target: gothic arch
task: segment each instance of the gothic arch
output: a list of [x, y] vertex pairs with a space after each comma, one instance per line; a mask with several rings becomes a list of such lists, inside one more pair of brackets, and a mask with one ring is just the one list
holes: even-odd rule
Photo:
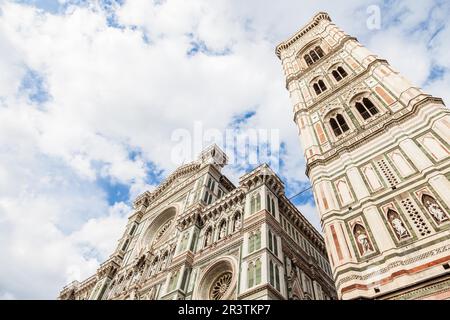
[[175, 228], [175, 218], [177, 214], [177, 209], [174, 205], [164, 210], [153, 219], [150, 223], [141, 239], [140, 245], [140, 249], [151, 246], [158, 242], [162, 242], [167, 239], [170, 234]]
[[348, 104], [360, 124], [363, 124], [377, 117], [386, 111], [373, 94], [366, 90], [363, 90], [361, 93], [355, 94], [348, 100]]
[[323, 113], [322, 117], [324, 120], [325, 121], [329, 120], [330, 118], [334, 116], [338, 113], [345, 113], [343, 106], [332, 106], [331, 108], [327, 110]]
[[319, 45], [322, 43], [322, 39], [317, 37], [317, 38], [312, 39], [303, 46], [298, 52], [296, 56], [296, 58], [302, 58], [304, 53], [305, 53], [312, 48], [313, 48], [317, 45]]
[[363, 257], [369, 254], [374, 252], [374, 249], [371, 241], [366, 229], [363, 225], [358, 222], [353, 226], [353, 235], [356, 242], [357, 247], [361, 257]]
[[410, 236], [409, 232], [404, 224], [404, 223], [397, 211], [396, 211], [391, 208], [389, 208], [386, 214], [387, 219], [398, 240], [403, 240], [401, 239], [409, 238]]
[[426, 193], [423, 193], [421, 197], [421, 201], [423, 205], [436, 223], [439, 224], [443, 223], [449, 220], [448, 215], [442, 207], [436, 200], [434, 197]]
[[[325, 128], [328, 134], [332, 141], [336, 141], [339, 137], [346, 132], [352, 132], [354, 129], [353, 124], [347, 113], [342, 106], [335, 106], [326, 112], [323, 118]], [[341, 134], [336, 134], [336, 130], [333, 124], [337, 123]]]
[[226, 237], [227, 233], [227, 222], [225, 218], [224, 218], [219, 222], [218, 227], [218, 234], [217, 239], [220, 240]]
[[239, 210], [234, 213], [232, 221], [232, 232], [236, 232], [241, 227], [242, 223], [242, 215], [240, 211]]
[[351, 106], [357, 101], [363, 98], [368, 98], [372, 95], [371, 94], [366, 88], [363, 89], [355, 88], [355, 92], [352, 92], [352, 95], [346, 100], [347, 104]]

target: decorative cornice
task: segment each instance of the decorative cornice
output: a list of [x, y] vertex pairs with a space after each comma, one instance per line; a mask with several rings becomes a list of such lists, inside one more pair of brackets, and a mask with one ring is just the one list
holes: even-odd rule
[[282, 42], [276, 47], [275, 52], [279, 59], [281, 59], [281, 50], [284, 50], [288, 48], [299, 39], [309, 31], [313, 28], [318, 25], [321, 20], [327, 20], [331, 22], [332, 21], [329, 15], [325, 12], [319, 12], [314, 16], [310, 22], [303, 27], [296, 33], [287, 40], [283, 42]]
[[255, 168], [253, 171], [252, 171], [240, 177], [239, 181], [239, 185], [244, 188], [250, 190], [254, 186], [260, 184], [266, 184], [274, 191], [277, 196], [281, 196], [284, 192], [284, 184], [275, 172], [270, 168], [268, 164], [265, 163]]
[[111, 257], [108, 260], [101, 264], [99, 268], [97, 270], [97, 277], [100, 279], [106, 276], [110, 278], [113, 278], [115, 274], [120, 267], [122, 260], [122, 259], [115, 255]]
[[[430, 103], [445, 104], [441, 98], [433, 97], [429, 95], [421, 95], [413, 99], [412, 103], [415, 103], [409, 111], [408, 108], [409, 106], [396, 113], [392, 114], [391, 118], [382, 123], [378, 122], [371, 127], [367, 126], [359, 135], [353, 137], [352, 139], [348, 140], [329, 151], [323, 154], [321, 159], [317, 159], [310, 162], [307, 159], [305, 174], [309, 177], [310, 170], [318, 165], [323, 165], [333, 159], [337, 158], [345, 152], [350, 152], [363, 143], [366, 143], [376, 137], [381, 133], [394, 126], [397, 126], [402, 123], [411, 118], [411, 116], [415, 114], [426, 104]], [[425, 97], [421, 100], [417, 100], [420, 96]]]
[[326, 255], [325, 244], [322, 236], [311, 224], [301, 213], [295, 205], [293, 205], [291, 201], [283, 194], [279, 199], [280, 200], [279, 207], [286, 213], [288, 217], [294, 225], [298, 227], [309, 240], [319, 247], [321, 253]]

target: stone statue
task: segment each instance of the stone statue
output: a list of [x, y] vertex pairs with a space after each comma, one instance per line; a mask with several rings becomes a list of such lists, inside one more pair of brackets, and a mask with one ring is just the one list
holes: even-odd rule
[[362, 255], [365, 255], [373, 251], [367, 235], [363, 232], [360, 232], [357, 237], [357, 241], [360, 243], [363, 253], [362, 251]]
[[400, 238], [404, 237], [408, 235], [408, 231], [407, 230], [404, 226], [402, 222], [398, 217], [394, 217], [391, 222], [394, 229]]
[[208, 230], [205, 235], [206, 239], [205, 240], [205, 246], [209, 246], [207, 245], [211, 244], [212, 240], [212, 234], [211, 230]]
[[236, 217], [235, 222], [234, 230], [238, 230], [236, 229], [240, 228], [241, 224], [241, 216], [239, 213]]
[[219, 236], [221, 240], [224, 236], [225, 238], [226, 232], [226, 225], [224, 222], [221, 226], [220, 231], [220, 233]]

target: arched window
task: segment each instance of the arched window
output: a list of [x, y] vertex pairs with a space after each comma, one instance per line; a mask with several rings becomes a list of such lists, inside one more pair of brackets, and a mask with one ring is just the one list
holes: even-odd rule
[[278, 251], [277, 236], [275, 235], [273, 235], [273, 239], [274, 251], [273, 251], [276, 257], [277, 255], [278, 257]]
[[129, 243], [129, 239], [127, 239], [123, 245], [121, 249], [123, 251], [125, 251], [127, 248]]
[[344, 78], [348, 75], [347, 73], [343, 67], [339, 66], [339, 67], [332, 71], [332, 74], [336, 81], [338, 81], [338, 82]]
[[267, 209], [274, 217], [275, 215], [275, 206], [274, 199], [268, 194], [267, 193], [266, 202]]
[[249, 253], [259, 249], [261, 245], [261, 233], [260, 229], [249, 235], [248, 252]]
[[313, 89], [314, 89], [316, 94], [319, 95], [325, 91], [327, 90], [327, 88], [323, 80], [318, 80], [317, 82], [313, 84]]
[[279, 273], [279, 269], [277, 265], [274, 266], [275, 278], [275, 287], [279, 292], [280, 290], [280, 282]]
[[273, 251], [273, 238], [271, 230], [268, 231], [269, 237], [269, 250], [272, 251]]
[[248, 288], [249, 288], [253, 287], [254, 283], [254, 267], [253, 263], [250, 263], [248, 267], [247, 273], [248, 281]]
[[349, 130], [349, 128], [344, 118], [340, 113], [333, 118], [330, 119], [330, 125], [336, 137], [340, 136], [340, 135]]
[[133, 235], [134, 232], [136, 228], [136, 224], [134, 224], [130, 230], [129, 235]]
[[317, 46], [304, 55], [304, 58], [308, 66], [310, 66], [324, 56], [324, 53], [320, 46]]
[[275, 288], [274, 269], [274, 265], [271, 259], [269, 262], [269, 283], [273, 285]]
[[308, 55], [310, 54], [306, 54], [304, 57], [305, 60], [308, 66], [312, 65], [314, 63], [310, 56]]
[[313, 64], [325, 55], [321, 47], [318, 46], [316, 47], [304, 55], [303, 57], [305, 60], [307, 65], [309, 66]]
[[253, 194], [252, 198], [251, 199], [250, 212], [251, 214], [257, 212], [261, 210], [261, 196], [258, 191], [257, 193]]
[[254, 245], [254, 249], [257, 250], [260, 248], [261, 244], [261, 231], [259, 230], [255, 232], [255, 236], [254, 240], [255, 244]]
[[322, 47], [316, 46], [315, 49], [316, 52], [320, 59], [321, 58], [324, 56], [324, 53], [321, 48]]
[[365, 121], [379, 112], [378, 110], [369, 98], [364, 98], [360, 101], [356, 102], [355, 106], [358, 111], [363, 118]]
[[340, 66], [341, 67], [337, 67], [339, 68], [337, 69], [339, 73], [340, 73], [343, 78], [347, 76], [347, 73], [344, 68]]
[[353, 234], [356, 240], [357, 245], [360, 255], [363, 256], [373, 252], [374, 250], [366, 230], [361, 224], [357, 223], [354, 227], [353, 230]]
[[314, 83], [313, 85], [313, 89], [314, 89], [316, 94], [318, 95], [322, 92], [321, 91], [317, 83]]
[[249, 236], [248, 252], [249, 253], [253, 252], [254, 250], [254, 238], [255, 236], [252, 232]]

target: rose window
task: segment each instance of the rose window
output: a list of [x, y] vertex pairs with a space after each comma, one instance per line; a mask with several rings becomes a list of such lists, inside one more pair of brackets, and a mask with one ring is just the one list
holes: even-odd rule
[[167, 221], [158, 231], [156, 236], [153, 242], [154, 243], [155, 243], [160, 239], [161, 239], [163, 235], [164, 235], [171, 225], [173, 220], [172, 218], [171, 220]]
[[210, 299], [215, 300], [220, 300], [224, 295], [229, 288], [231, 284], [232, 280], [232, 273], [230, 272], [226, 272], [218, 277], [213, 283], [211, 287], [210, 294]]

